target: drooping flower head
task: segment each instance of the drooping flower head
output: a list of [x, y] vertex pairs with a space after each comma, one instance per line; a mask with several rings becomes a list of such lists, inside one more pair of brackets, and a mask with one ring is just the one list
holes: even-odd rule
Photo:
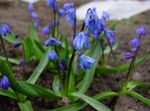
[[9, 87], [10, 86], [9, 81], [7, 76], [3, 76], [3, 77], [0, 82], [0, 87], [3, 89], [7, 90]]
[[131, 50], [134, 51], [135, 51], [139, 48], [140, 44], [140, 39], [139, 38], [135, 38], [133, 39], [129, 42], [129, 46], [131, 46]]
[[27, 8], [29, 12], [32, 12], [33, 10], [33, 3], [31, 2], [29, 3]]
[[46, 0], [47, 2], [47, 6], [53, 8], [55, 8], [56, 4], [56, 0]]
[[50, 27], [51, 26], [47, 25], [42, 29], [42, 33], [46, 35], [50, 34]]
[[124, 55], [124, 59], [127, 60], [128, 60], [132, 59], [133, 55], [131, 52], [126, 52]]
[[78, 51], [80, 51], [82, 48], [84, 44], [85, 48], [89, 49], [91, 47], [88, 39], [88, 34], [87, 34], [84, 32], [79, 32], [76, 36], [74, 40], [73, 41], [74, 50], [75, 49]]
[[36, 21], [34, 21], [33, 25], [35, 28], [39, 28], [39, 23]]
[[114, 45], [116, 42], [115, 34], [116, 36], [115, 31], [111, 30], [105, 30], [105, 33], [106, 37], [109, 41], [111, 45]]
[[11, 30], [9, 26], [5, 23], [3, 23], [2, 25], [1, 23], [0, 30], [0, 35], [5, 36], [8, 34], [11, 34]]
[[86, 29], [88, 33], [93, 35], [95, 39], [98, 39], [103, 30], [104, 25], [103, 21], [98, 18], [97, 13], [95, 8], [91, 9], [92, 8], [88, 9], [87, 14], [86, 12], [85, 21], [84, 19]]
[[107, 12], [103, 11], [102, 14], [102, 18], [104, 21], [108, 20], [110, 16], [109, 15]]
[[71, 8], [73, 8], [74, 4], [73, 2], [67, 2], [69, 3], [65, 3], [63, 7], [63, 8], [67, 10]]
[[87, 70], [91, 68], [95, 61], [93, 58], [83, 55], [82, 55], [79, 57], [80, 61], [80, 65], [83, 70]]
[[19, 42], [14, 42], [13, 45], [14, 47], [18, 47], [22, 44]]
[[59, 16], [64, 16], [65, 14], [65, 10], [63, 9], [59, 9], [57, 13], [58, 13]]
[[46, 40], [44, 44], [46, 45], [44, 46], [57, 46], [61, 44], [61, 41], [56, 40], [55, 38], [51, 38], [47, 40]]
[[54, 61], [58, 60], [58, 57], [56, 52], [55, 51], [54, 49], [53, 51], [49, 52], [48, 55], [48, 59]]
[[59, 63], [59, 68], [63, 71], [65, 71], [67, 68], [67, 64], [65, 58], [62, 58], [60, 64]]
[[31, 15], [33, 19], [39, 19], [39, 16], [37, 12], [32, 12]]
[[26, 63], [24, 59], [20, 60], [19, 66], [24, 67]]
[[147, 31], [145, 27], [146, 26], [142, 26], [136, 29], [136, 34], [143, 36], [146, 36], [147, 32]]
[[73, 29], [74, 28], [76, 27], [76, 13], [75, 8], [69, 8], [71, 9], [67, 9], [66, 12], [66, 22], [70, 23]]

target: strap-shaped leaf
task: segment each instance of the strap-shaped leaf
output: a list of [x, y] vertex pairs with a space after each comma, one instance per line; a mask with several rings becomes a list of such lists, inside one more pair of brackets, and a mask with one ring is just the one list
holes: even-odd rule
[[17, 81], [16, 84], [16, 90], [21, 93], [27, 96], [40, 97], [44, 97], [57, 99], [60, 98], [60, 97], [53, 93], [51, 90], [47, 89], [44, 88], [38, 85], [33, 84], [26, 82], [21, 81]]
[[38, 36], [38, 31], [37, 30], [33, 25], [32, 23], [29, 27], [29, 38], [31, 38], [31, 39], [36, 41], [40, 41], [39, 37]]
[[81, 99], [97, 110], [100, 111], [112, 111], [110, 109], [103, 104], [92, 98], [83, 94], [79, 93], [75, 92], [77, 93], [72, 93], [72, 97], [73, 96], [77, 97]]
[[127, 90], [127, 95], [129, 95], [142, 102], [148, 106], [150, 106], [150, 99], [147, 98], [134, 91], [130, 91], [132, 90], [128, 91]]
[[11, 98], [17, 100], [17, 95], [13, 92], [9, 90], [6, 90], [0, 89], [0, 95], [6, 96]]
[[145, 83], [138, 81], [132, 81], [130, 82], [129, 82], [127, 86], [129, 90], [131, 90], [136, 87], [140, 87], [150, 89], [150, 83]]
[[79, 84], [78, 86], [80, 94], [81, 93], [85, 93], [86, 91], [89, 87], [93, 79], [96, 67], [100, 58], [101, 52], [101, 47], [100, 49], [101, 46], [99, 41], [96, 41], [95, 46], [91, 49], [95, 49], [90, 51], [91, 57], [95, 59], [96, 60], [92, 67], [92, 68], [87, 71], [86, 71], [85, 75], [83, 79]]
[[21, 42], [21, 40], [16, 38], [15, 37], [13, 34], [7, 34], [6, 37], [2, 36], [4, 40], [5, 39], [7, 42], [12, 43], [17, 42]]
[[[14, 58], [8, 58], [8, 61], [13, 64], [19, 65], [19, 60]], [[6, 61], [6, 57], [2, 56], [0, 56], [0, 59]]]
[[[82, 101], [78, 101], [80, 102], [76, 103], [62, 107], [51, 110], [46, 110], [49, 111], [78, 111], [82, 109], [88, 105], [88, 104]], [[118, 96], [118, 94], [114, 92], [108, 91], [104, 92], [103, 92], [92, 97], [93, 99], [97, 100], [102, 101], [114, 96]]]
[[46, 67], [49, 61], [47, 56], [49, 51], [51, 50], [49, 48], [47, 51], [40, 61], [38, 65], [28, 80], [28, 82], [33, 83], [34, 84], [37, 80], [43, 71]]
[[[104, 66], [97, 68], [96, 69], [95, 73], [98, 74], [104, 75], [107, 74], [117, 74], [127, 71], [129, 68], [130, 64], [128, 63], [129, 64], [121, 65], [120, 65], [116, 67], [112, 68]], [[136, 59], [134, 66], [134, 68], [141, 64], [143, 61], [144, 63], [144, 61], [148, 56], [148, 52], [145, 52], [142, 56]]]
[[32, 105], [30, 101], [24, 101], [26, 102], [21, 103], [23, 102], [18, 102], [18, 105], [20, 109], [20, 111], [33, 111]]

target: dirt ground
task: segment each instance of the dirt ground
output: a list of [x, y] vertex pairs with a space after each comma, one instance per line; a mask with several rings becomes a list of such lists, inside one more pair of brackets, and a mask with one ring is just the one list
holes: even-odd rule
[[[119, 42], [119, 46], [115, 53], [120, 64], [121, 63], [125, 63], [127, 62], [123, 59], [123, 55], [129, 48], [128, 43], [134, 36], [135, 38], [135, 29], [142, 24], [146, 25], [147, 31], [147, 36], [143, 38], [142, 46], [140, 52], [140, 56], [145, 50], [149, 50], [150, 44], [150, 9], [149, 11], [142, 13], [127, 20], [122, 20], [120, 24], [117, 25], [116, 30], [117, 38]], [[26, 35], [29, 24], [31, 22], [31, 18], [30, 15], [27, 10], [27, 4], [23, 2], [15, 3], [14, 2], [4, 3], [0, 2], [0, 21], [1, 23], [5, 22], [9, 24], [11, 27], [14, 33], [18, 33], [22, 36]], [[123, 96], [118, 98], [113, 98], [108, 101], [103, 102], [109, 106], [114, 110], [112, 111], [150, 111], [150, 107], [146, 106], [131, 97]], [[111, 90], [118, 91], [119, 86], [117, 80], [120, 75], [124, 75], [126, 73], [122, 73], [124, 74], [116, 75], [102, 76], [94, 78], [93, 82], [88, 92], [89, 95], [93, 95], [99, 92], [107, 90]], [[150, 56], [149, 56], [144, 63], [139, 66], [135, 69], [134, 70], [132, 74], [132, 79], [150, 83]], [[35, 9], [39, 12], [40, 17], [39, 21], [40, 25], [40, 29], [48, 23], [51, 17], [50, 15], [51, 11], [48, 7], [47, 9], [45, 2], [40, 2], [35, 5]], [[33, 98], [31, 98], [34, 104], [33, 104], [36, 109], [35, 111], [43, 111], [42, 107], [49, 108], [53, 108], [53, 105], [58, 103], [55, 101], [49, 100], [49, 101], [41, 99]], [[11, 100], [5, 97], [0, 96], [0, 111], [10, 111], [10, 109], [14, 109], [11, 111], [18, 111], [18, 108], [16, 104]], [[45, 71], [40, 79], [39, 78], [38, 84], [40, 84], [48, 88], [51, 83], [51, 82], [48, 78], [54, 78]], [[62, 26], [60, 32], [62, 34], [70, 35], [71, 29], [69, 29], [67, 24], [64, 22], [64, 18], [63, 17], [60, 23]], [[150, 98], [150, 90], [136, 89], [139, 92], [146, 97]], [[17, 56], [14, 53], [11, 45], [7, 45], [7, 51], [11, 57]], [[71, 1], [75, 1], [75, 6], [77, 7], [82, 4], [87, 2], [91, 0], [73, 0]], [[95, 110], [88, 106], [83, 110], [81, 111], [95, 111]], [[47, 38], [46, 37], [42, 35], [40, 31], [39, 30], [39, 34], [42, 41], [43, 41]], [[14, 66], [15, 73], [20, 70], [17, 66]], [[59, 2], [60, 7], [62, 7], [63, 3], [67, 0], [63, 0], [63, 2]], [[32, 72], [32, 68], [31, 68], [26, 72], [30, 73]], [[79, 20], [78, 27], [80, 27], [82, 22], [80, 21]], [[2, 54], [1, 50], [2, 50], [0, 46], [0, 54]], [[16, 74], [18, 80], [20, 76]], [[112, 58], [112, 62], [114, 61]], [[68, 30], [63, 30], [66, 29]]]

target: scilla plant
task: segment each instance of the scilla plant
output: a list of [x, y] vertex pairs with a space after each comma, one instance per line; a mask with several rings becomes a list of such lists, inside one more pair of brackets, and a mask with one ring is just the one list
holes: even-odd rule
[[[41, 31], [48, 38], [43, 44], [38, 36], [39, 25], [38, 21], [39, 17], [38, 13], [34, 9], [34, 4], [30, 3], [28, 6], [28, 10], [31, 15], [32, 20], [32, 24], [30, 25], [28, 35], [22, 39], [18, 34], [13, 33], [7, 24], [1, 24], [0, 29], [0, 37], [5, 57], [0, 56], [0, 69], [1, 77], [0, 88], [1, 86], [0, 93], [1, 95], [9, 97], [15, 100], [18, 104], [21, 111], [33, 111], [32, 104], [29, 100], [30, 97], [48, 98], [49, 99], [61, 100], [63, 106], [55, 109], [44, 109], [50, 111], [76, 111], [80, 110], [89, 105], [99, 111], [108, 111], [112, 110], [100, 102], [111, 97], [122, 95], [130, 95], [141, 101], [147, 105], [150, 105], [150, 100], [144, 97], [133, 90], [137, 86], [145, 88], [150, 88], [149, 84], [138, 82], [140, 81], [130, 81], [130, 77], [132, 69], [139, 64], [147, 57], [148, 53], [147, 51], [142, 57], [138, 58], [137, 57], [139, 51], [141, 39], [146, 33], [145, 27], [140, 27], [136, 32], [139, 36], [139, 38], [134, 39], [128, 44], [132, 47], [131, 52], [125, 53], [125, 58], [131, 60], [131, 63], [122, 65], [115, 66], [111, 68], [107, 67], [106, 56], [112, 54], [113, 58], [116, 58], [114, 51], [118, 45], [115, 36], [115, 30], [116, 22], [109, 27], [108, 28], [107, 22], [109, 18], [109, 13], [103, 12], [101, 19], [97, 15], [96, 8], [90, 8], [88, 9], [84, 20], [81, 29], [78, 30], [76, 27], [76, 10], [73, 3], [65, 3], [62, 9], [59, 8], [57, 2], [54, 0], [47, 0], [47, 6], [53, 9], [53, 18], [52, 22], [45, 26]], [[126, 79], [122, 81], [122, 86], [120, 92], [116, 92], [110, 91], [101, 92], [92, 97], [85, 95], [92, 82], [95, 74], [119, 74], [126, 71], [128, 71]], [[15, 64], [19, 65], [24, 68], [25, 65], [29, 65], [33, 61], [38, 64], [28, 79], [17, 80], [14, 75], [11, 67]], [[48, 89], [36, 84], [37, 81], [44, 70], [45, 69], [50, 70], [54, 75], [54, 79], [51, 85], [53, 89]], [[18, 59], [10, 58], [8, 57], [6, 48], [5, 47], [4, 40], [12, 44], [16, 48], [22, 46], [23, 50], [23, 57], [20, 62]], [[72, 37], [67, 37], [63, 35], [60, 35], [59, 30], [60, 21], [59, 21], [62, 16], [65, 16], [67, 22], [71, 25], [72, 31]]]

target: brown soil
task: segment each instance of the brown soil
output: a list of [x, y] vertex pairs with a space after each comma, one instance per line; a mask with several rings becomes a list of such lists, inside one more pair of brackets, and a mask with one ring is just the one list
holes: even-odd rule
[[[136, 27], [137, 27], [142, 24], [143, 24], [147, 27], [148, 31], [147, 37], [143, 38], [143, 41], [140, 53], [140, 55], [147, 49], [149, 49], [150, 43], [149, 37], [150, 33], [150, 23], [149, 19], [150, 15], [150, 11], [148, 11], [133, 17], [132, 18], [127, 20], [123, 20], [116, 28], [117, 38], [119, 42], [119, 46], [115, 53], [117, 57], [119, 63], [125, 63], [127, 62], [123, 60], [123, 54], [129, 49], [128, 44], [128, 42], [136, 35], [134, 34]], [[11, 27], [14, 33], [18, 33], [22, 36], [24, 36], [27, 32], [28, 27], [30, 22], [31, 22], [30, 14], [27, 12], [26, 8], [27, 4], [23, 2], [15, 3], [14, 2], [4, 3], [0, 2], [0, 23], [4, 22], [8, 23]], [[114, 98], [104, 102], [105, 104], [109, 106], [115, 111], [150, 111], [150, 107], [144, 105], [131, 97], [123, 96], [124, 97]], [[108, 90], [119, 91], [119, 87], [117, 79], [124, 76], [126, 74], [125, 73], [118, 75], [113, 75], [99, 76], [95, 78], [94, 78], [93, 82], [87, 93], [89, 95], [93, 95], [100, 92]], [[132, 74], [133, 74], [132, 79], [139, 80], [143, 82], [147, 82], [150, 83], [150, 57], [148, 57], [145, 62], [134, 70]], [[51, 10], [47, 8], [44, 2], [40, 2], [36, 4], [35, 9], [39, 12], [40, 16], [40, 20], [39, 21], [40, 25], [40, 29], [48, 23], [49, 21], [50, 16], [48, 16], [51, 12]], [[42, 107], [44, 108], [48, 108], [48, 109], [56, 107], [57, 101], [50, 100], [38, 98], [30, 98], [32, 101], [35, 111], [43, 111]], [[10, 111], [10, 109], [12, 109], [11, 111], [19, 111], [19, 110], [16, 103], [15, 103], [10, 99], [9, 98], [0, 96], [0, 111]], [[37, 83], [45, 87], [49, 88], [51, 87], [50, 85], [52, 81], [53, 76], [47, 71], [44, 71], [43, 75], [41, 77], [38, 81]], [[64, 19], [62, 19], [60, 23], [61, 23], [62, 27], [60, 31], [61, 34], [65, 34], [71, 36], [71, 31], [66, 24], [65, 22], [64, 24]], [[11, 44], [7, 44], [6, 47], [9, 54], [9, 57], [15, 57], [17, 56], [13, 49]], [[14, 66], [13, 69], [15, 74], [18, 79], [22, 79], [22, 75], [18, 75], [22, 73], [22, 72], [18, 66]], [[150, 99], [150, 92], [149, 90], [141, 89], [135, 89], [139, 92]], [[75, 2], [76, 7], [77, 7], [82, 4], [87, 2], [91, 0], [74, 0]], [[33, 72], [33, 67], [34, 69], [35, 65], [30, 65], [32, 66], [27, 66], [27, 76]], [[88, 106], [83, 110], [81, 111], [95, 111], [95, 110]], [[47, 38], [46, 37], [42, 35], [39, 30], [39, 34], [42, 41], [43, 41]], [[59, 3], [60, 7], [61, 7], [66, 0], [63, 0], [65, 1]], [[82, 22], [78, 22], [78, 27], [80, 27]], [[20, 55], [22, 55], [21, 53], [21, 49], [16, 49], [20, 51]], [[112, 64], [115, 60], [112, 59]], [[0, 53], [2, 56], [2, 52], [1, 50]], [[0, 49], [2, 50], [1, 47], [0, 45]], [[63, 29], [68, 29], [66, 30]]]

